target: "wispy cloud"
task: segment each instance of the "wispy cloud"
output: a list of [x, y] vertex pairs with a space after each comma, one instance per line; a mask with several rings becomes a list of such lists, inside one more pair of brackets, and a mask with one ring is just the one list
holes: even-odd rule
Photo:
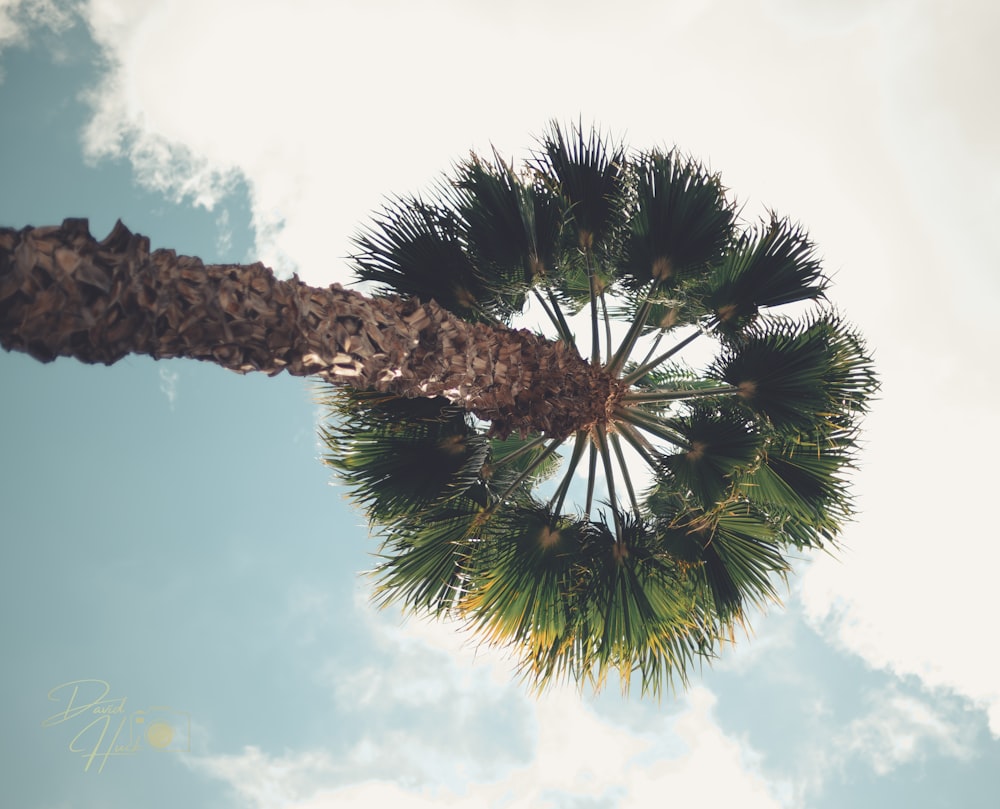
[[365, 717], [357, 738], [344, 750], [315, 749], [272, 756], [256, 748], [192, 760], [192, 766], [228, 784], [244, 806], [304, 809], [388, 805], [411, 808], [447, 805], [467, 809], [484, 806], [557, 807], [590, 800], [637, 807], [660, 806], [666, 793], [679, 804], [698, 801], [706, 805], [738, 804], [753, 809], [778, 809], [790, 790], [786, 784], [768, 782], [760, 774], [755, 751], [719, 729], [713, 714], [715, 697], [704, 688], [695, 688], [682, 703], [637, 726], [600, 708], [571, 689], [557, 689], [535, 700], [510, 685], [509, 662], [495, 652], [485, 652], [471, 668], [462, 635], [446, 624], [408, 621], [402, 629], [395, 616], [358, 603], [365, 632], [384, 653], [376, 665], [351, 663], [349, 654], [338, 658], [324, 672], [340, 711], [357, 710]]
[[173, 410], [175, 406], [178, 394], [178, 388], [180, 377], [180, 372], [162, 366], [159, 370], [160, 390], [167, 398], [169, 403], [170, 409]]
[[[659, 727], [639, 732], [604, 718], [585, 705], [573, 691], [554, 694], [540, 700], [534, 708], [535, 740], [533, 756], [525, 765], [509, 764], [491, 780], [468, 780], [456, 788], [447, 787], [449, 805], [469, 806], [504, 805], [520, 807], [564, 806], [576, 801], [607, 801], [614, 805], [643, 807], [660, 805], [665, 793], [681, 804], [700, 800], [715, 806], [737, 801], [744, 807], [775, 809], [782, 805], [776, 794], [783, 791], [782, 786], [770, 784], [757, 774], [755, 756], [744, 745], [721, 732], [712, 717], [713, 696], [703, 689], [695, 689], [681, 712], [663, 720]], [[420, 806], [420, 796], [443, 792], [436, 773], [453, 771], [482, 771], [482, 762], [465, 761], [452, 750], [444, 763], [430, 758], [420, 790], [394, 785], [400, 796]], [[385, 788], [384, 777], [363, 785], [356, 784], [318, 794], [308, 807], [340, 806], [347, 797], [361, 805], [371, 788]], [[419, 734], [410, 730], [405, 739], [393, 739], [377, 754], [383, 755], [399, 749], [399, 741], [418, 751], [424, 744]]]
[[[1000, 660], [993, 645], [983, 639], [991, 635], [981, 617], [992, 614], [993, 575], [1000, 562], [1000, 547], [987, 542], [976, 512], [958, 504], [989, 502], [989, 473], [976, 468], [977, 460], [952, 458], [947, 470], [966, 467], [966, 475], [928, 471], [926, 447], [914, 446], [906, 423], [894, 426], [906, 404], [899, 403], [880, 430], [884, 446], [872, 448], [861, 484], [866, 489], [864, 519], [846, 533], [847, 547], [839, 560], [819, 558], [802, 578], [802, 601], [810, 623], [840, 648], [858, 654], [871, 664], [902, 676], [915, 675], [927, 686], [961, 693], [986, 711], [993, 736], [1000, 737]], [[935, 408], [935, 419], [975, 431], [989, 400], [964, 409], [944, 403]], [[1000, 451], [995, 438], [984, 432], [980, 450], [990, 456]]]
[[76, 17], [78, 3], [57, 2], [59, 0], [0, 0], [0, 48], [24, 42], [29, 30], [35, 28], [45, 28], [58, 33], [72, 26]]
[[216, 238], [216, 248], [220, 255], [226, 255], [231, 251], [233, 240], [233, 232], [228, 209], [222, 208], [219, 212], [216, 218], [217, 237]]
[[936, 698], [932, 701], [929, 694], [906, 693], [895, 683], [882, 688], [869, 690], [862, 697], [866, 709], [844, 725], [834, 726], [824, 722], [825, 735], [817, 734], [801, 752], [794, 784], [796, 806], [809, 806], [836, 781], [850, 780], [859, 773], [871, 773], [878, 777], [885, 777], [901, 767], [942, 759], [970, 760], [977, 755], [975, 744], [978, 724], [967, 711], [963, 711], [957, 700]]
[[851, 722], [834, 741], [833, 747], [841, 750], [844, 756], [866, 760], [877, 775], [884, 775], [901, 765], [925, 758], [930, 754], [962, 759], [971, 758], [974, 754], [972, 729], [967, 725], [963, 725], [927, 701], [891, 689], [870, 696], [871, 709], [867, 714]]

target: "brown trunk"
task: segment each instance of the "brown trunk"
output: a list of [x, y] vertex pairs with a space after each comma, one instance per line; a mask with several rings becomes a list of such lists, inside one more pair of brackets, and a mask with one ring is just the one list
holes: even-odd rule
[[496, 434], [541, 432], [559, 438], [606, 418], [618, 390], [607, 374], [585, 362], [572, 346], [546, 340], [529, 332], [465, 323], [432, 302], [395, 298], [369, 298], [335, 284], [327, 288], [308, 287], [296, 278], [280, 281], [264, 265], [204, 265], [201, 260], [161, 249], [150, 254], [148, 239], [132, 233], [119, 222], [109, 236], [99, 243], [89, 234], [87, 220], [67, 219], [60, 227], [0, 229], [0, 346], [26, 352], [44, 362], [67, 355], [87, 363], [112, 364], [131, 352], [161, 358], [185, 357], [209, 361], [241, 373], [256, 371], [319, 376], [332, 382], [412, 396], [445, 396], [493, 425]]

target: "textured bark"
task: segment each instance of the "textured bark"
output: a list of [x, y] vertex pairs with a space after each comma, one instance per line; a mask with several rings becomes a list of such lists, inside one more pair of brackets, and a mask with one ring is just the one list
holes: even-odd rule
[[393, 297], [369, 298], [335, 284], [327, 288], [309, 287], [294, 277], [284, 282], [262, 265], [205, 265], [200, 259], [161, 249], [150, 253], [148, 238], [131, 233], [120, 221], [109, 236], [99, 243], [89, 233], [87, 220], [68, 219], [59, 227], [0, 229], [0, 346], [27, 352], [44, 363], [65, 355], [89, 363], [111, 364], [132, 352], [161, 358], [186, 357], [212, 362], [235, 371], [314, 375], [333, 382], [410, 396], [444, 396], [491, 423], [495, 434], [542, 432], [558, 438], [605, 419], [618, 396], [618, 386], [607, 374], [584, 361], [574, 348], [527, 332], [466, 323], [433, 303]]

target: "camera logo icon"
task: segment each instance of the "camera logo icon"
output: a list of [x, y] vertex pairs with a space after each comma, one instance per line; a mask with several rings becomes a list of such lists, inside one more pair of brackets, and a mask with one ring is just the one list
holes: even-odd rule
[[167, 706], [155, 706], [147, 709], [134, 711], [131, 718], [132, 741], [136, 747], [145, 746], [155, 751], [190, 752], [190, 715], [186, 712], [173, 709]]

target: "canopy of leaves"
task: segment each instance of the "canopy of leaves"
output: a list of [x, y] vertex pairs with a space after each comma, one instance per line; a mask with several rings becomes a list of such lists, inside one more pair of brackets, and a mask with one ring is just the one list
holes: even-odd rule
[[[718, 175], [674, 149], [633, 151], [594, 130], [552, 124], [520, 168], [498, 154], [469, 157], [438, 185], [435, 202], [406, 197], [389, 204], [357, 238], [356, 273], [388, 293], [433, 298], [462, 319], [504, 325], [529, 309], [551, 325], [551, 338], [570, 343], [618, 382], [606, 422], [584, 425], [565, 443], [543, 435], [498, 440], [484, 424], [445, 399], [409, 399], [330, 388], [322, 394], [332, 416], [323, 433], [332, 465], [381, 536], [377, 599], [414, 610], [462, 618], [481, 641], [509, 649], [534, 688], [563, 680], [602, 686], [612, 674], [622, 685], [658, 693], [719, 652], [751, 608], [775, 602], [789, 566], [787, 553], [833, 544], [853, 508], [846, 477], [854, 465], [859, 423], [878, 384], [863, 338], [826, 304], [827, 280], [814, 246], [802, 228], [774, 215], [765, 224], [743, 224]], [[678, 364], [676, 355], [697, 339], [716, 343], [716, 359], [700, 370]], [[771, 311], [798, 303], [796, 318]]]

